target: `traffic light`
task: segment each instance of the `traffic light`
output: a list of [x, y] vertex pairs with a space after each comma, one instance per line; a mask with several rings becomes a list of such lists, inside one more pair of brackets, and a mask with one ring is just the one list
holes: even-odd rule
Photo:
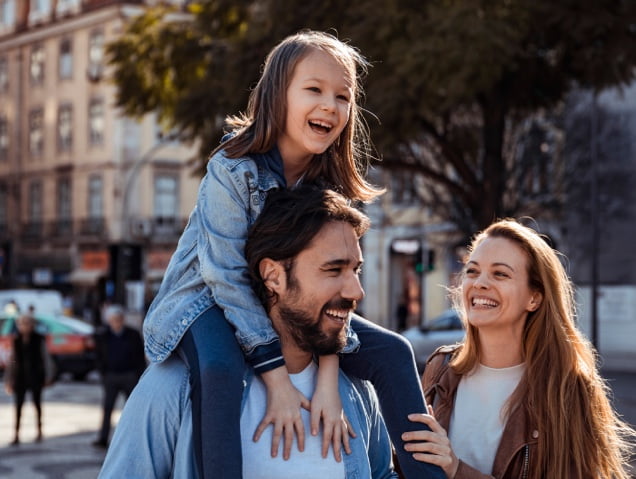
[[435, 252], [433, 249], [429, 249], [427, 253], [427, 271], [432, 272], [435, 268]]
[[415, 255], [414, 268], [416, 273], [420, 275], [424, 273], [423, 251], [421, 247], [416, 251]]

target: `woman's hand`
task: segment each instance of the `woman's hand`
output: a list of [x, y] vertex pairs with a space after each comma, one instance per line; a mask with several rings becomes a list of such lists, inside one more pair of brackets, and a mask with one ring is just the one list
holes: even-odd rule
[[295, 431], [297, 436], [298, 450], [302, 452], [304, 450], [305, 434], [300, 408], [310, 409], [310, 401], [292, 385], [285, 367], [281, 367], [265, 373], [261, 376], [267, 387], [267, 408], [265, 416], [256, 429], [253, 440], [258, 441], [264, 431], [270, 424], [274, 426], [271, 449], [271, 457], [277, 457], [281, 436], [283, 439], [283, 460], [289, 459]]
[[402, 434], [402, 439], [409, 442], [404, 447], [406, 451], [413, 453], [413, 458], [421, 462], [425, 462], [437, 465], [442, 468], [449, 479], [453, 479], [459, 466], [459, 461], [452, 449], [446, 430], [442, 428], [434, 417], [432, 408], [429, 405], [429, 414], [411, 414], [408, 416], [409, 420], [427, 425], [432, 431], [425, 430], [411, 431]]

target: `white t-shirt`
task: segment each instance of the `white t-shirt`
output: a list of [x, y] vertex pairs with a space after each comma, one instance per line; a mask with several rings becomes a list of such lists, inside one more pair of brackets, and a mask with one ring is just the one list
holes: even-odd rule
[[449, 424], [449, 437], [454, 453], [458, 458], [485, 474], [491, 474], [494, 460], [505, 425], [506, 418], [502, 409], [509, 397], [518, 385], [526, 366], [521, 364], [510, 368], [495, 369], [480, 365], [471, 374], [463, 376], [460, 381], [457, 390], [454, 407]]
[[[278, 479], [283, 478], [314, 479], [345, 479], [344, 461], [336, 462], [333, 455], [333, 448], [330, 447], [327, 458], [323, 458], [321, 454], [322, 442], [322, 433], [315, 436], [310, 435], [310, 413], [302, 408], [301, 413], [305, 430], [305, 449], [302, 453], [298, 449], [295, 437], [289, 460], [284, 461], [282, 457], [283, 441], [281, 440], [277, 457], [271, 458], [271, 445], [273, 429], [271, 425], [264, 432], [258, 442], [254, 442], [252, 438], [257, 426], [265, 415], [267, 402], [266, 387], [260, 378], [255, 377], [251, 384], [241, 416], [241, 428], [243, 463], [243, 479]], [[297, 374], [290, 374], [291, 383], [310, 400], [312, 398], [315, 387], [317, 372], [317, 365], [312, 361], [303, 371]]]

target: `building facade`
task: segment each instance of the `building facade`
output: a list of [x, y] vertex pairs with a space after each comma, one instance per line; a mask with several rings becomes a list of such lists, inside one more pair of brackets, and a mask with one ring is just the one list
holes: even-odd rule
[[110, 80], [105, 45], [120, 34], [126, 19], [140, 12], [144, 2], [105, 0], [0, 0], [0, 287], [44, 287], [58, 289], [72, 297], [75, 314], [82, 314], [96, 308], [108, 297], [127, 304], [131, 309], [141, 309], [161, 277], [194, 203], [199, 180], [188, 163], [196, 149], [181, 144], [161, 132], [153, 114], [140, 119], [127, 118], [115, 105], [116, 87]]

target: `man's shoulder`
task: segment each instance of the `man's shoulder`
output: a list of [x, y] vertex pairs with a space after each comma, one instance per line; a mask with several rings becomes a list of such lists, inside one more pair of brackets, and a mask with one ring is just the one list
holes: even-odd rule
[[189, 372], [187, 367], [181, 359], [173, 355], [160, 363], [153, 363], [147, 367], [137, 385], [134, 392], [139, 396], [144, 396], [151, 400], [157, 398], [161, 398], [161, 403], [183, 404], [189, 396]]

